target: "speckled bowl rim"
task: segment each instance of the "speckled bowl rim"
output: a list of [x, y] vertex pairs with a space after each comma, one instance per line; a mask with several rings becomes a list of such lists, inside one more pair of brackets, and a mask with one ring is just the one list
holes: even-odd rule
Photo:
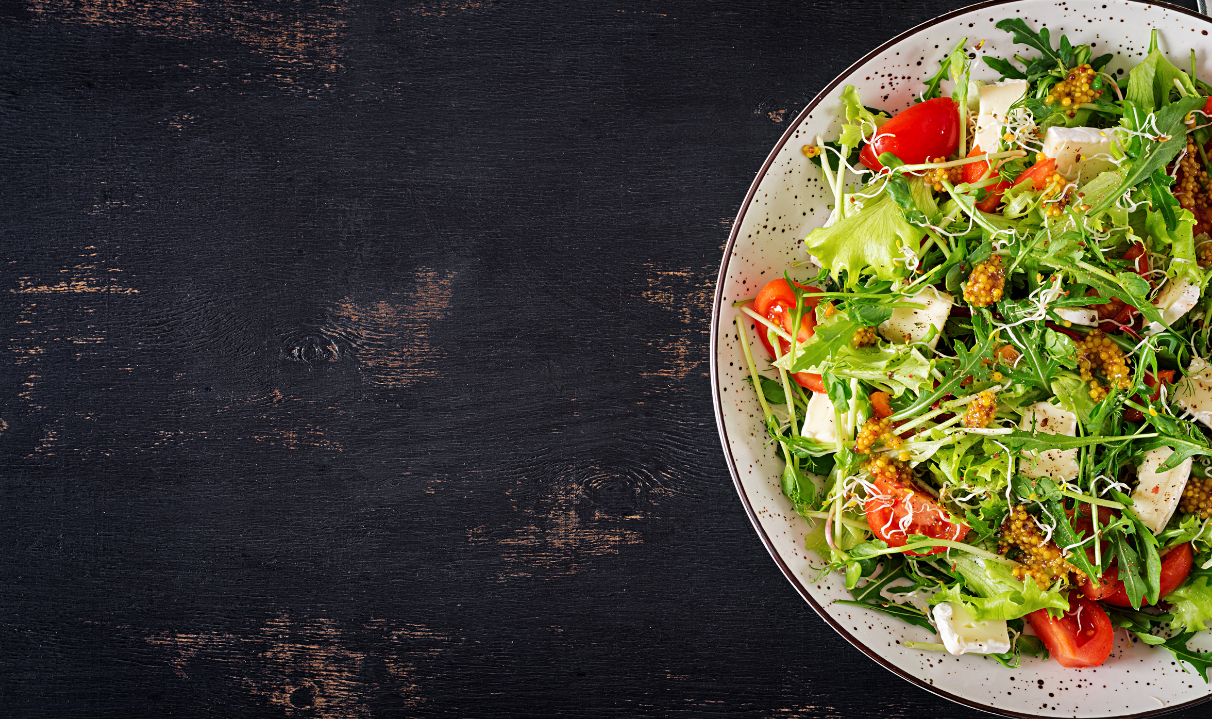
[[[781, 557], [761, 524], [742, 483], [731, 448], [723, 417], [723, 401], [719, 387], [718, 364], [720, 319], [726, 275], [742, 222], [751, 205], [760, 185], [780, 151], [811, 112], [847, 78], [860, 67], [896, 44], [926, 29], [972, 11], [1016, 3], [1020, 0], [988, 0], [945, 13], [913, 27], [884, 42], [855, 62], [826, 85], [808, 104], [788, 127], [768, 156], [753, 181], [733, 223], [720, 266], [713, 300], [709, 359], [714, 413], [728, 468], [747, 515], [765, 547], [789, 582], [818, 615], [853, 646], [894, 674], [931, 693], [961, 705], [992, 714], [1025, 719], [1036, 719], [1037, 715], [1002, 709], [961, 697], [932, 685], [893, 664], [854, 636], [822, 607]], [[1106, 717], [1103, 719], [1136, 719], [1168, 714], [1212, 701], [1212, 693], [1204, 697], [1173, 706], [1150, 711]], [[1128, 0], [1134, 4], [1160, 7], [1212, 25], [1212, 18], [1178, 6], [1153, 0]]]

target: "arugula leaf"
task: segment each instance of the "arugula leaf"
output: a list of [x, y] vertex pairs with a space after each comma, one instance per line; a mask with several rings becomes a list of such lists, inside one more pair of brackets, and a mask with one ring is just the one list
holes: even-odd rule
[[[1076, 567], [1093, 581], [1101, 576], [1090, 561], [1083, 547], [1074, 546], [1081, 543], [1082, 539], [1073, 528], [1058, 492], [1043, 503], [1055, 525], [1054, 533], [1056, 543], [1066, 552], [1065, 559]], [[1039, 482], [1042, 486], [1045, 482], [1052, 483], [1046, 478], [1041, 478]]]
[[883, 570], [879, 575], [862, 586], [848, 588], [853, 600], [838, 600], [834, 603], [863, 607], [896, 617], [912, 625], [935, 631], [925, 613], [912, 605], [895, 602], [883, 596], [882, 591], [890, 584], [900, 579], [911, 579], [906, 570], [906, 560], [900, 555], [886, 557], [882, 560]]
[[1027, 79], [1028, 76], [1023, 72], [1017, 69], [1013, 64], [1006, 60], [986, 55], [983, 58], [984, 62], [990, 67], [1001, 74], [1001, 80], [1010, 79]]
[[1151, 174], [1149, 181], [1149, 188], [1152, 207], [1160, 213], [1164, 221], [1164, 228], [1170, 232], [1177, 230], [1177, 213], [1182, 207], [1169, 188], [1175, 181], [1161, 167]]
[[1173, 469], [1190, 457], [1212, 455], [1212, 448], [1204, 434], [1190, 422], [1181, 421], [1162, 412], [1150, 413], [1147, 408], [1129, 401], [1126, 405], [1143, 411], [1145, 420], [1162, 436], [1144, 441], [1136, 448], [1142, 452], [1167, 446], [1175, 450], [1156, 471], [1163, 472]]
[[[1191, 95], [1177, 100], [1154, 113], [1156, 127], [1161, 134], [1145, 145], [1128, 166], [1123, 179], [1115, 190], [1091, 208], [1089, 214], [1093, 216], [1108, 209], [1116, 200], [1130, 189], [1143, 181], [1159, 168], [1163, 168], [1176, 157], [1186, 147], [1186, 129], [1183, 121], [1189, 111], [1202, 108], [1206, 98], [1196, 95]], [[1144, 119], [1136, 108], [1132, 108], [1132, 112], [1139, 121], [1134, 129], [1140, 129]]]
[[1212, 668], [1212, 652], [1199, 652], [1188, 648], [1187, 643], [1194, 636], [1196, 632], [1187, 632], [1174, 637], [1162, 644], [1165, 648], [1169, 649], [1179, 662], [1189, 664], [1203, 678], [1205, 682], [1209, 682], [1208, 668]]
[[918, 399], [908, 406], [890, 417], [891, 421], [896, 421], [910, 417], [954, 391], [964, 380], [971, 376], [987, 374], [987, 368], [982, 366], [982, 360], [988, 356], [993, 337], [992, 333], [984, 333], [983, 338], [979, 338], [970, 352], [963, 344], [957, 342], [955, 346], [957, 362], [946, 376], [932, 391], [919, 395]]
[[1051, 46], [1048, 28], [1043, 28], [1037, 33], [1031, 30], [1021, 18], [1008, 18], [995, 23], [996, 28], [1013, 33], [1013, 42], [1028, 45], [1035, 48], [1041, 52], [1044, 58], [1056, 62], [1060, 62], [1061, 58]]
[[1074, 437], [1041, 432], [1037, 434], [1014, 429], [1011, 433], [997, 436], [998, 441], [1013, 449], [1021, 449], [1027, 451], [1038, 451], [1054, 449], [1063, 450], [1114, 442], [1131, 441], [1131, 437], [1124, 436], [1116, 437], [1096, 436]]
[[1127, 629], [1136, 635], [1142, 642], [1154, 646], [1164, 644], [1165, 638], [1152, 634], [1152, 629], [1155, 624], [1161, 624], [1169, 620], [1170, 614], [1154, 615], [1143, 612], [1108, 606], [1104, 605], [1113, 626]]
[[1119, 576], [1123, 583], [1131, 606], [1135, 609], [1139, 609], [1146, 590], [1145, 582], [1142, 576], [1137, 553], [1132, 549], [1123, 533], [1116, 533], [1111, 539], [1112, 549], [1118, 558]]

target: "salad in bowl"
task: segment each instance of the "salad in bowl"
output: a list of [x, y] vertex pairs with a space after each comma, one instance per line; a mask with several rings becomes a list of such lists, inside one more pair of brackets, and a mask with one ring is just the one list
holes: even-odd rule
[[1194, 53], [1172, 58], [1159, 49], [1156, 29], [1148, 49], [1112, 73], [1115, 57], [1014, 17], [995, 23], [1016, 45], [1006, 57], [982, 53], [983, 43], [959, 39], [907, 109], [892, 113], [848, 84], [841, 91], [837, 137], [800, 137], [798, 150], [818, 167], [832, 200], [824, 223], [803, 235], [801, 256], [733, 306], [735, 335], [767, 445], [782, 459], [781, 491], [810, 528], [803, 541], [844, 583], [851, 603], [931, 632], [934, 641], [902, 641], [912, 651], [983, 655], [1012, 668], [1031, 655], [1071, 668], [1100, 667], [1111, 657], [1117, 630], [1207, 679], [1212, 656], [1190, 648], [1191, 637], [1212, 627], [1212, 260], [1212, 87], [1198, 76]]

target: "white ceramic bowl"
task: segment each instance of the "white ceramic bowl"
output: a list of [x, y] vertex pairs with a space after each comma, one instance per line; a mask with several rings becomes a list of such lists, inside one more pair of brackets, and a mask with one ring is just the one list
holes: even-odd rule
[[[824, 222], [831, 199], [817, 168], [809, 163], [799, 148], [819, 133], [829, 140], [837, 137], [838, 95], [846, 83], [857, 86], [865, 104], [896, 112], [909, 106], [927, 76], [961, 37], [968, 36], [970, 49], [983, 38], [985, 53], [1003, 57], [1038, 54], [1031, 48], [1012, 44], [1010, 34], [993, 27], [1002, 18], [1019, 17], [1036, 29], [1047, 25], [1056, 44], [1064, 32], [1074, 44], [1092, 43], [1094, 55], [1117, 53], [1109, 71], [1125, 68], [1127, 56], [1138, 59], [1148, 50], [1150, 29], [1160, 29], [1161, 46], [1180, 67], [1188, 67], [1189, 48], [1195, 47], [1200, 78], [1212, 81], [1212, 20], [1179, 8], [1120, 0], [1101, 2], [1026, 0], [984, 3], [941, 16], [882, 44], [827, 86], [794, 120], [764, 163], [740, 208], [723, 258], [714, 300], [711, 355], [715, 411], [724, 451], [739, 494], [758, 533], [783, 573], [818, 614], [856, 647], [893, 672], [927, 690], [965, 705], [1010, 716], [1128, 717], [1160, 713], [1212, 699], [1212, 687], [1175, 664], [1168, 651], [1131, 643], [1118, 629], [1115, 650], [1103, 667], [1081, 670], [1066, 670], [1054, 662], [1025, 658], [1018, 668], [1008, 669], [981, 655], [960, 656], [905, 649], [902, 640], [933, 641], [931, 633], [865, 609], [832, 603], [848, 595], [837, 572], [813, 584], [822, 560], [803, 548], [807, 524], [780, 491], [781, 461], [767, 445], [756, 397], [744, 380], [748, 373], [735, 334], [733, 301], [753, 297], [758, 289], [804, 255], [800, 242], [808, 231]], [[998, 75], [980, 62], [977, 78], [995, 80]], [[1212, 631], [1196, 639], [1212, 649]]]

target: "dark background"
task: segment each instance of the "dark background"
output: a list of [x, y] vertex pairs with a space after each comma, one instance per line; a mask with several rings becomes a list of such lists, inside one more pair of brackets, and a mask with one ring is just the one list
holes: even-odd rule
[[4, 0], [0, 5], [0, 542], [0, 715], [28, 717], [691, 716], [976, 716], [897, 679], [841, 640], [795, 593], [763, 549], [732, 487], [712, 416], [707, 358], [711, 293], [727, 232], [754, 174], [791, 119], [832, 78], [880, 42], [959, 3], [647, 2], [379, 1]]

